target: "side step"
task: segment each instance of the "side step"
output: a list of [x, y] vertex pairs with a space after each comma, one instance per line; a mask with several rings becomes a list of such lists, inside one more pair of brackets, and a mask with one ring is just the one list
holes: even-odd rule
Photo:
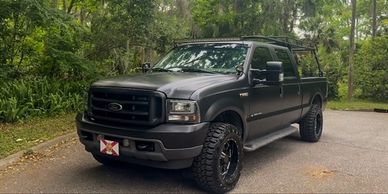
[[298, 129], [296, 127], [290, 126], [289, 127], [282, 129], [267, 135], [251, 141], [246, 143], [244, 146], [244, 151], [254, 151], [259, 148], [264, 146], [272, 142], [287, 136], [293, 133], [298, 131]]

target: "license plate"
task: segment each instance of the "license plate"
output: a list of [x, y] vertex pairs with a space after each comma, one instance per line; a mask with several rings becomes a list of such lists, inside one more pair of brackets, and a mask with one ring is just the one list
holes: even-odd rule
[[119, 142], [113, 141], [102, 139], [100, 139], [100, 151], [101, 153], [113, 156], [119, 156]]

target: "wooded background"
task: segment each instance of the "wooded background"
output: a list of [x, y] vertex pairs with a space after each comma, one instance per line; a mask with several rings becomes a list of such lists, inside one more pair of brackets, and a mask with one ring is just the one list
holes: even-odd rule
[[191, 38], [234, 37], [245, 35], [284, 35], [300, 39], [309, 44], [317, 45], [319, 56], [325, 72], [330, 82], [330, 100], [340, 100], [357, 98], [384, 102], [388, 102], [388, 0], [308, 0], [122, 0], [0, 0], [0, 122], [12, 122], [35, 116], [49, 115], [65, 112], [72, 112], [84, 109], [84, 99], [89, 83], [100, 78], [122, 74], [128, 74], [138, 71], [141, 64], [146, 61], [154, 62], [171, 48], [175, 39]]

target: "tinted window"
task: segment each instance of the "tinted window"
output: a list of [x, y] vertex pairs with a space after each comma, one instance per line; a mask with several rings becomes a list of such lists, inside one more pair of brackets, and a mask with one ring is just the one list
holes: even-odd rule
[[284, 72], [284, 76], [287, 77], [294, 77], [296, 76], [295, 71], [294, 71], [292, 62], [288, 53], [287, 50], [279, 49], [275, 49], [276, 53], [276, 54], [278, 58], [283, 64]]
[[247, 48], [244, 44], [215, 43], [213, 44], [199, 44], [185, 45], [178, 47], [174, 49], [162, 59], [153, 67], [174, 71], [180, 71], [184, 69], [200, 70], [204, 70], [213, 72], [226, 73], [235, 73], [235, 68], [236, 66], [244, 63], [246, 56], [247, 52]]
[[273, 61], [272, 57], [268, 48], [258, 47], [257, 47], [254, 52], [254, 54], [252, 59], [251, 66], [254, 69], [266, 69], [266, 62], [269, 61]]
[[295, 52], [296, 59], [298, 64], [298, 70], [300, 77], [319, 77], [319, 68], [317, 63], [314, 57], [313, 53], [309, 52]]

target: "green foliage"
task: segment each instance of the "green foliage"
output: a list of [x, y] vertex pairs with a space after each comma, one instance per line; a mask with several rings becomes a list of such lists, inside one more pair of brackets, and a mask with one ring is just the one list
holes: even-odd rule
[[199, 33], [195, 34], [196, 36], [211, 37], [226, 37], [257, 34], [276, 35], [287, 34], [293, 30], [294, 23], [296, 18], [291, 9], [286, 9], [286, 7], [297, 9], [296, 1], [289, 2], [275, 1], [236, 0], [194, 0], [192, 11], [194, 20], [198, 25], [201, 28]]
[[[263, 1], [251, 0], [133, 0], [129, 1], [115, 0], [64, 0], [60, 1], [36, 0], [0, 0], [0, 84], [2, 92], [0, 96], [0, 121], [11, 122], [34, 116], [47, 115], [79, 110], [87, 83], [100, 77], [128, 74], [138, 70], [141, 63], [155, 61], [172, 47], [175, 39], [190, 38], [225, 37], [260, 34], [265, 35], [283, 35], [300, 38], [307, 42], [317, 45], [322, 66], [329, 81], [329, 98], [334, 99], [342, 99], [346, 94], [348, 66], [348, 55], [351, 11], [349, 1], [327, 0], [323, 1], [305, 0], [267, 0]], [[364, 99], [387, 100], [387, 46], [388, 19], [386, 15], [388, 8], [388, 1], [377, 1], [377, 38], [373, 41], [369, 39], [371, 33], [370, 0], [359, 0], [357, 8], [357, 28], [356, 41], [358, 49], [356, 59], [356, 97]], [[300, 73], [305, 76], [316, 74], [312, 57], [302, 60]]]
[[31, 0], [16, 1], [10, 0], [0, 0], [0, 49], [1, 53], [0, 68], [7, 70], [0, 73], [0, 78], [5, 79], [9, 77], [18, 77], [25, 72], [25, 62], [34, 58], [36, 51], [31, 43], [35, 42], [30, 37], [36, 33], [37, 27], [43, 25], [47, 16], [47, 10], [45, 10], [43, 1]]
[[358, 51], [355, 60], [357, 76], [357, 80], [356, 84], [362, 91], [361, 96], [359, 96], [363, 98], [374, 99], [381, 101], [388, 102], [388, 54], [388, 35], [384, 35], [386, 36], [377, 37], [373, 40], [374, 39], [369, 39], [364, 42], [361, 47]]
[[42, 76], [50, 75], [52, 77], [57, 78], [72, 79], [70, 80], [90, 78], [96, 71], [93, 67], [93, 63], [84, 58], [80, 49], [82, 46], [82, 35], [86, 35], [86, 30], [80, 26], [70, 17], [61, 13], [54, 13], [51, 24], [45, 28], [44, 46], [42, 54], [40, 57], [41, 62], [37, 70]]
[[319, 50], [319, 54], [323, 68], [323, 72], [324, 71], [329, 83], [329, 98], [334, 99], [338, 99], [339, 95], [338, 91], [340, 82], [344, 79], [344, 75], [346, 74], [346, 66], [342, 60], [341, 59], [341, 51], [335, 51], [328, 53], [325, 49], [323, 45]]
[[375, 102], [371, 101], [355, 99], [356, 100], [351, 101], [343, 100], [333, 101], [329, 101], [327, 105], [328, 110], [329, 109], [336, 110], [359, 110], [370, 111], [376, 109], [388, 109], [388, 103]]
[[41, 78], [43, 79], [22, 80], [5, 83], [1, 85], [0, 100], [0, 121], [7, 122], [14, 122], [28, 117], [50, 115], [67, 112], [80, 111], [84, 109], [84, 103], [89, 82], [84, 81], [70, 82], [65, 82], [58, 80], [47, 78]]

